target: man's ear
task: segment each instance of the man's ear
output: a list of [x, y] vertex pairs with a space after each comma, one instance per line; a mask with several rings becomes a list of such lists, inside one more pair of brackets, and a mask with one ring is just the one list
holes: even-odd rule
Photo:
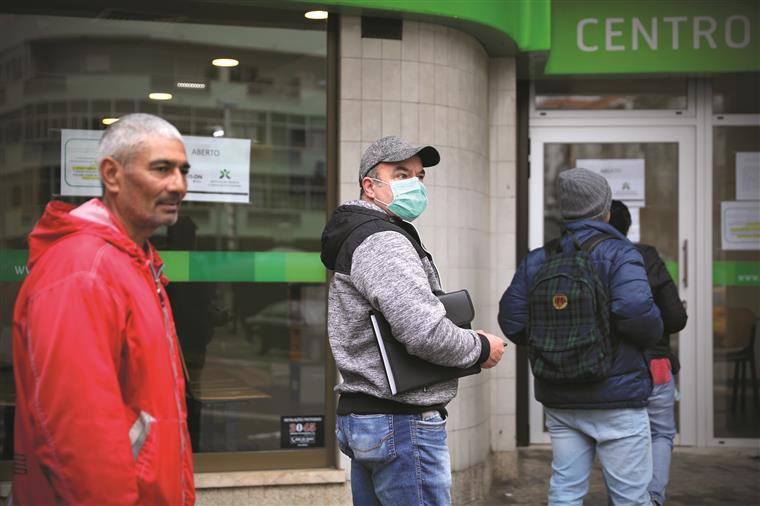
[[375, 195], [374, 188], [372, 180], [368, 177], [364, 177], [362, 180], [361, 185], [365, 195], [369, 198], [374, 199]]
[[101, 161], [99, 169], [101, 179], [105, 192], [110, 193], [118, 193], [121, 181], [121, 173], [123, 169], [122, 165], [117, 161], [110, 157], [106, 157]]

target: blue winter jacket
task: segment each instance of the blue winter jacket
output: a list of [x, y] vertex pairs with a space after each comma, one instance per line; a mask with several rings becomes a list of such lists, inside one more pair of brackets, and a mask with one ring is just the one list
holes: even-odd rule
[[[611, 374], [607, 379], [598, 382], [577, 384], [557, 383], [535, 380], [535, 398], [547, 407], [574, 409], [602, 409], [646, 406], [653, 385], [643, 349], [657, 343], [663, 333], [663, 325], [658, 307], [654, 302], [641, 256], [632, 243], [611, 226], [600, 221], [579, 220], [565, 223], [566, 228], [574, 234], [580, 244], [601, 232], [617, 237], [600, 242], [590, 254], [602, 282], [608, 285], [611, 307], [611, 323], [620, 343]], [[498, 318], [501, 329], [510, 340], [519, 345], [527, 343], [528, 303], [529, 291], [535, 274], [547, 257], [543, 247], [530, 252], [520, 265], [509, 287], [501, 298]], [[562, 240], [563, 250], [570, 251], [573, 246], [571, 235], [565, 234]]]

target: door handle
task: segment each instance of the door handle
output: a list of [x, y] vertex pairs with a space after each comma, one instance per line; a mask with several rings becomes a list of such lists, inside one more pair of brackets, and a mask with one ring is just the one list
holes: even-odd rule
[[683, 287], [686, 288], [688, 287], [688, 269], [689, 266], [688, 261], [688, 238], [683, 241], [682, 249], [684, 266], [683, 273]]

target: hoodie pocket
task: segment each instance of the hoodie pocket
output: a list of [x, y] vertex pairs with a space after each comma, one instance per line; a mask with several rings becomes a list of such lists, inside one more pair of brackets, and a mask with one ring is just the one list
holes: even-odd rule
[[150, 434], [152, 426], [155, 420], [148, 412], [141, 411], [129, 431], [129, 436], [133, 457], [136, 461], [143, 447]]

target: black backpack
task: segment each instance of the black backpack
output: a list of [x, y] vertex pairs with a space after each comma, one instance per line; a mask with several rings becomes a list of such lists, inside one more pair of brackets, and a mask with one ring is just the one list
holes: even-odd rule
[[547, 258], [534, 277], [529, 293], [528, 334], [528, 353], [534, 377], [551, 382], [591, 382], [601, 380], [608, 377], [612, 367], [617, 346], [610, 325], [610, 308], [608, 288], [600, 279], [594, 267], [590, 253], [601, 241], [617, 238], [603, 233], [591, 237], [580, 246], [573, 232], [569, 232], [573, 241], [573, 250], [564, 252], [558, 238], [545, 245]]

